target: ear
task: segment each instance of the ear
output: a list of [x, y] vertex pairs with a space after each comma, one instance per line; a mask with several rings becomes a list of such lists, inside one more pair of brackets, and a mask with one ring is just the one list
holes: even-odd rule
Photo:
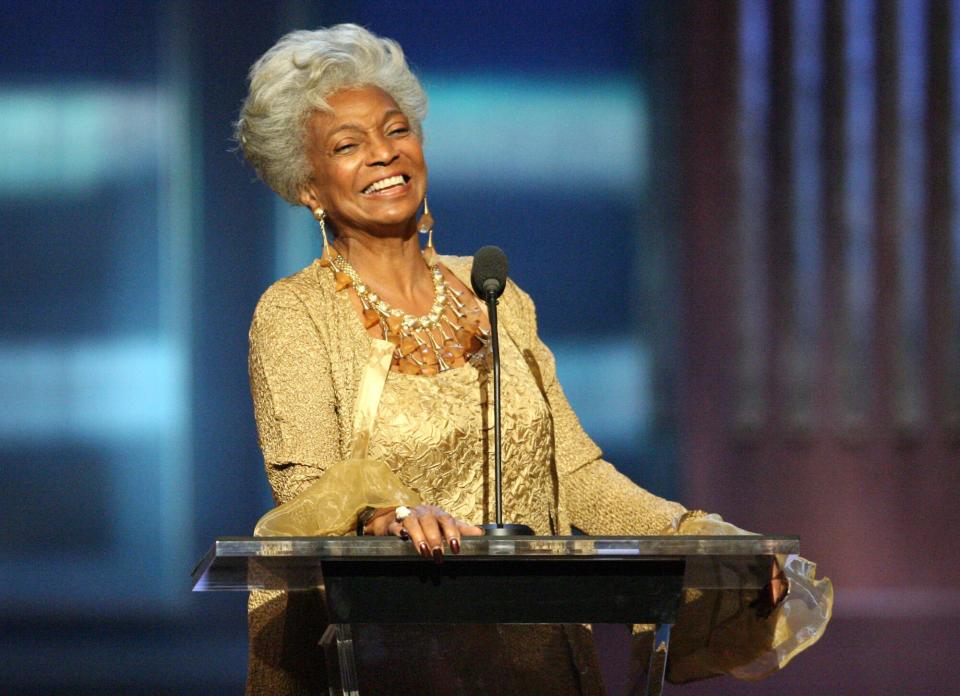
[[318, 207], [325, 208], [325, 207], [312, 184], [308, 184], [300, 189], [299, 200], [302, 205], [308, 208], [311, 212]]

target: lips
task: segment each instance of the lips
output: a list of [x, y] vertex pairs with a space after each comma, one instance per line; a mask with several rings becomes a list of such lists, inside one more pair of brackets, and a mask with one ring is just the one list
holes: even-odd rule
[[362, 193], [366, 195], [371, 195], [381, 193], [387, 193], [405, 185], [409, 181], [409, 177], [401, 174], [397, 174], [377, 180], [373, 182], [363, 189]]

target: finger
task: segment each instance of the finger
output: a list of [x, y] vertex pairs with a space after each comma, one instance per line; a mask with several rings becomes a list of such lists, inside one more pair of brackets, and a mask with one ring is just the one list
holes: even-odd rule
[[403, 520], [403, 526], [409, 535], [414, 547], [423, 558], [431, 558], [430, 547], [424, 535], [419, 519], [414, 513]]
[[437, 517], [438, 522], [444, 537], [447, 541], [451, 549], [455, 553], [459, 553], [460, 549], [460, 535], [456, 520], [450, 514], [444, 513]]
[[417, 517], [425, 538], [429, 546], [431, 554], [436, 560], [441, 560], [443, 551], [442, 546], [443, 538], [437, 518], [432, 511], [422, 516]]
[[395, 519], [390, 521], [387, 527], [386, 534], [393, 536], [401, 536], [405, 531], [401, 523]]
[[391, 524], [389, 533], [396, 536], [405, 541], [411, 539], [409, 532], [403, 526], [402, 522], [394, 520]]
[[483, 536], [486, 532], [480, 527], [457, 519], [456, 523], [461, 536]]
[[770, 590], [770, 600], [773, 605], [777, 605], [786, 595], [789, 584], [778, 558], [775, 555], [773, 561], [771, 568], [771, 580], [769, 584]]
[[774, 579], [771, 583], [771, 601], [774, 606], [778, 605], [785, 597], [787, 595], [789, 584], [785, 577], [781, 576], [780, 578]]

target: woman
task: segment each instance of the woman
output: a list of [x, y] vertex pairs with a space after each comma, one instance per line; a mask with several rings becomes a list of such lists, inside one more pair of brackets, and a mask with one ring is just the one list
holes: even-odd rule
[[[256, 533], [372, 534], [406, 536], [423, 557], [440, 559], [445, 552], [458, 553], [461, 537], [483, 533], [475, 524], [491, 521], [487, 317], [469, 288], [470, 259], [435, 256], [431, 236], [422, 252], [417, 232], [433, 227], [426, 208], [427, 174], [420, 131], [427, 98], [397, 44], [351, 24], [292, 33], [284, 37], [250, 69], [250, 91], [237, 125], [237, 141], [261, 178], [289, 203], [306, 206], [318, 220], [324, 239], [324, 255], [304, 270], [271, 286], [258, 305], [250, 331], [250, 375], [260, 442], [278, 508], [261, 520]], [[590, 534], [738, 533], [716, 517], [690, 511], [642, 490], [604, 461], [572, 412], [557, 381], [552, 354], [538, 339], [533, 303], [511, 283], [500, 300], [504, 451], [505, 516], [542, 534], [570, 534], [571, 524]], [[443, 665], [398, 665], [387, 692], [417, 688], [419, 679], [443, 678], [447, 693], [600, 693], [602, 688], [587, 628], [513, 626], [473, 629], [404, 627], [403, 643], [419, 645]], [[760, 618], [750, 605], [757, 595], [732, 598], [691, 597], [683, 610], [711, 616], [705, 625], [735, 637], [710, 645], [711, 635], [672, 646], [669, 677], [677, 682], [731, 671], [745, 677], [769, 673], [818, 638], [830, 614], [829, 581], [814, 582], [811, 578], [793, 576], [794, 589], [813, 602], [806, 615], [805, 634], [784, 621], [789, 603]], [[254, 592], [250, 606], [251, 650], [248, 693], [317, 693], [324, 690], [322, 662], [315, 646], [324, 624], [320, 604], [313, 596]], [[760, 598], [767, 614], [786, 594], [786, 581], [779, 575]], [[522, 643], [524, 650], [503, 650], [477, 672], [476, 653]]]

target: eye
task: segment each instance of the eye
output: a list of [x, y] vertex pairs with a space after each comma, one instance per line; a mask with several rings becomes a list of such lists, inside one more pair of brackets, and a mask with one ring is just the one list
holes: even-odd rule
[[344, 154], [350, 152], [357, 147], [357, 143], [351, 143], [342, 143], [335, 146], [333, 150], [335, 154]]
[[410, 132], [410, 128], [405, 125], [400, 125], [389, 128], [388, 134], [392, 136], [402, 136], [407, 134]]

